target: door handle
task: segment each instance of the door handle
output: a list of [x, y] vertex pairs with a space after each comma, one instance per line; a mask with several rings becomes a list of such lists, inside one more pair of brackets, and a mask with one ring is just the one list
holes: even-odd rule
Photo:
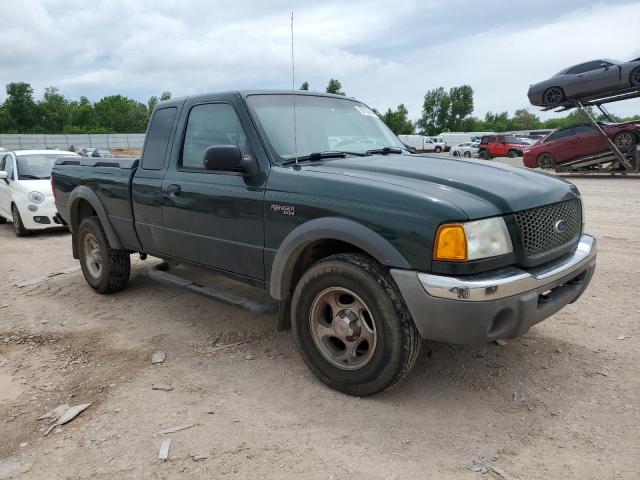
[[165, 193], [170, 196], [175, 196], [179, 195], [181, 190], [180, 185], [174, 184], [170, 184], [165, 188]]

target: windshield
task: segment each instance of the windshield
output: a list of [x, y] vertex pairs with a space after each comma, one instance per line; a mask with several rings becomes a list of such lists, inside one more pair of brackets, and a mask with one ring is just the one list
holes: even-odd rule
[[263, 129], [272, 148], [282, 161], [318, 152], [335, 151], [353, 152], [359, 154], [364, 154], [369, 150], [387, 147], [402, 148], [405, 147], [372, 110], [362, 103], [350, 100], [320, 96], [302, 95], [295, 96], [296, 110], [296, 141], [294, 141], [294, 126], [293, 95], [279, 94], [277, 95], [252, 95], [247, 98], [247, 102]]
[[49, 179], [51, 175], [51, 171], [55, 161], [61, 154], [29, 154], [27, 155], [19, 155], [16, 157], [17, 161], [18, 180], [43, 179]]

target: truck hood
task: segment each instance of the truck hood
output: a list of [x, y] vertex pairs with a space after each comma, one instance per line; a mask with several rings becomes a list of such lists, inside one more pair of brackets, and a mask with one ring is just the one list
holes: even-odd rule
[[306, 165], [301, 168], [332, 174], [355, 177], [372, 182], [380, 182], [417, 192], [434, 202], [448, 202], [464, 212], [471, 219], [507, 214], [576, 197], [580, 194], [574, 185], [555, 176], [495, 162], [476, 160], [458, 160], [435, 157], [391, 154], [365, 157], [352, 157], [330, 161], [316, 165]]

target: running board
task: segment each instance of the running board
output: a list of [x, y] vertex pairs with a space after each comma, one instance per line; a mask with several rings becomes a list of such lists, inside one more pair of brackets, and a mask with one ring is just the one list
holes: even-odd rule
[[148, 276], [152, 279], [164, 285], [183, 288], [189, 291], [233, 306], [241, 308], [253, 314], [263, 315], [274, 314], [278, 310], [276, 302], [264, 303], [254, 301], [250, 299], [238, 296], [228, 292], [217, 290], [213, 290], [192, 281], [168, 272], [170, 266], [166, 263], [162, 263], [149, 269]]

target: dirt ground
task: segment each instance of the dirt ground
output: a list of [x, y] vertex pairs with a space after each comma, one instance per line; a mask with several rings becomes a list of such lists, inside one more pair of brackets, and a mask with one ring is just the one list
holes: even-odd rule
[[[352, 398], [322, 386], [303, 365], [289, 332], [276, 333], [272, 316], [261, 316], [153, 282], [145, 273], [154, 262], [135, 260], [129, 289], [106, 297], [93, 293], [78, 270], [53, 276], [39, 283], [18, 288], [16, 284], [75, 266], [68, 233], [45, 233], [17, 240], [9, 224], [0, 226], [0, 478], [116, 479], [250, 478], [255, 479], [499, 479], [497, 472], [473, 472], [468, 466], [480, 456], [514, 479], [640, 479], [640, 297], [637, 293], [640, 276], [640, 179], [606, 178], [574, 178], [585, 197], [587, 228], [599, 241], [598, 266], [592, 284], [580, 300], [507, 345], [454, 346], [425, 341], [418, 364], [405, 382], [388, 392], [371, 398]], [[76, 419], [44, 436], [48, 423], [37, 418], [61, 404], [89, 403], [93, 404]], [[158, 449], [165, 438], [173, 439], [168, 462], [158, 460]], [[164, 363], [152, 366], [150, 357], [155, 350], [167, 353]], [[162, 435], [161, 430], [190, 426], [177, 432]]]

